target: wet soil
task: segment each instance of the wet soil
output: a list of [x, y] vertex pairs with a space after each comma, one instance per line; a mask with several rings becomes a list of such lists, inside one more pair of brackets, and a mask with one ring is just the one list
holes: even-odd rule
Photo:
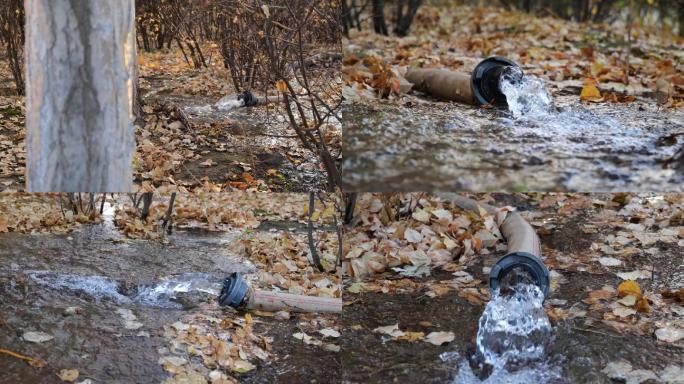
[[319, 347], [304, 344], [295, 340], [292, 336], [293, 330], [297, 329], [299, 320], [296, 316], [286, 321], [267, 321], [267, 324], [255, 326], [255, 331], [260, 332], [264, 329], [268, 329], [268, 334], [274, 337], [273, 350], [276, 361], [259, 364], [256, 372], [238, 377], [243, 384], [294, 383], [339, 383], [342, 377], [340, 353], [324, 351]]
[[[577, 95], [565, 96], [559, 90], [553, 98], [560, 110], [590, 111], [591, 115], [572, 115], [573, 119], [566, 119], [561, 113], [546, 120], [514, 120], [504, 111], [484, 109], [432, 100], [422, 95], [408, 95], [400, 102], [375, 101], [350, 103], [344, 107], [343, 184], [345, 189], [353, 191], [425, 191], [456, 190], [480, 192], [491, 191], [668, 191], [682, 190], [684, 175], [663, 165], [684, 143], [684, 111], [658, 108], [650, 98], [630, 104], [577, 105]], [[616, 122], [611, 126], [606, 121]]]
[[[33, 382], [47, 383], [60, 382], [56, 375], [61, 369], [79, 369], [79, 380], [89, 378], [97, 382], [120, 383], [160, 383], [170, 376], [158, 362], [164, 348], [168, 348], [170, 340], [165, 338], [163, 327], [194, 314], [222, 317], [227, 310], [216, 306], [211, 295], [180, 296], [170, 300], [144, 301], [133, 299], [140, 289], [168, 279], [190, 274], [200, 276], [213, 284], [219, 284], [222, 278], [234, 271], [249, 273], [256, 271], [251, 263], [226, 251], [229, 244], [241, 234], [234, 232], [208, 232], [201, 230], [178, 230], [165, 243], [128, 239], [115, 230], [109, 220], [101, 224], [84, 226], [69, 234], [62, 235], [40, 234], [0, 234], [0, 347], [25, 355], [47, 361], [47, 367], [33, 368], [23, 361], [0, 353], [0, 364], [3, 368], [0, 383]], [[294, 315], [289, 321], [278, 321], [264, 316], [254, 329], [273, 339], [273, 359], [265, 363], [258, 362], [258, 368], [241, 376], [241, 380], [250, 383], [320, 382], [320, 378], [333, 377], [339, 365], [338, 354], [293, 342], [292, 334], [298, 329], [298, 318]], [[115, 282], [115, 288], [71, 287], [45, 284], [54, 276], [104, 277]], [[143, 325], [137, 330], [126, 329], [122, 316], [117, 311], [123, 309], [130, 310]], [[27, 331], [45, 332], [55, 338], [42, 343], [30, 343], [21, 337]], [[298, 228], [300, 224], [272, 222], [257, 230], [272, 230], [276, 228]]]
[[[342, 318], [342, 326], [345, 337], [342, 344], [342, 367], [345, 383], [451, 383], [458, 374], [458, 364], [452, 360], [442, 360], [439, 355], [445, 352], [457, 352], [459, 356], [471, 358], [476, 351], [475, 341], [479, 318], [484, 308], [470, 303], [453, 292], [432, 299], [419, 290], [400, 294], [368, 293], [346, 294], [344, 300], [352, 304], [346, 306]], [[681, 364], [681, 348], [658, 342], [652, 334], [637, 335], [627, 332], [623, 334], [602, 323], [601, 315], [590, 312], [588, 316], [557, 321], [553, 322], [555, 338], [547, 353], [548, 363], [562, 368], [563, 376], [569, 383], [609, 383], [613, 382], [601, 371], [608, 363], [621, 359], [627, 359], [635, 369], [648, 369], [657, 373], [670, 364]], [[556, 269], [562, 282], [557, 290], [551, 292], [545, 303], [547, 310], [555, 306], [567, 310], [571, 308], [586, 309], [587, 305], [581, 302], [590, 292], [606, 285], [615, 286], [621, 281], [615, 274]], [[589, 235], [579, 231], [580, 224], [589, 222], [592, 213], [588, 211], [578, 215], [555, 218], [555, 228], [541, 238], [545, 252], [561, 252], [571, 257], [586, 252], [594, 241], [611, 233], [610, 229]], [[372, 331], [375, 327], [396, 324], [403, 330], [418, 331], [428, 333], [432, 331], [452, 331], [456, 340], [438, 347], [422, 341], [413, 342], [386, 340], [379, 334]], [[663, 273], [654, 275], [654, 279], [644, 284], [651, 289], [672, 285], [684, 275], [674, 249], [669, 249], [656, 262], [670, 266], [661, 268]], [[467, 270], [474, 278], [487, 281], [482, 267], [493, 264], [499, 255], [484, 256]], [[448, 272], [433, 268], [432, 276], [418, 280], [422, 282], [450, 280], [454, 277]], [[520, 206], [526, 204], [520, 199], [509, 199], [512, 203], [517, 200]]]

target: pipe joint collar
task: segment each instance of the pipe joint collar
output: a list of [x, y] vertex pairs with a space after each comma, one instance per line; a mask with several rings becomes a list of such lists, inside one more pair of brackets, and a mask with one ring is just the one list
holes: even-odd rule
[[242, 278], [240, 273], [234, 272], [229, 277], [224, 280], [222, 289], [219, 298], [219, 304], [222, 306], [230, 306], [237, 309], [245, 303], [249, 289], [247, 284]]
[[489, 283], [490, 289], [494, 292], [498, 290], [501, 282], [506, 275], [515, 269], [519, 268], [530, 274], [530, 276], [534, 279], [535, 283], [540, 289], [546, 298], [548, 294], [550, 283], [549, 271], [542, 261], [537, 257], [530, 253], [524, 252], [514, 252], [506, 255], [501, 258], [497, 262], [492, 268], [490, 272]]
[[[499, 56], [494, 56], [481, 61], [476, 67], [471, 76], [471, 86], [474, 102], [478, 105], [491, 104], [501, 107], [506, 107], [507, 103], [505, 95], [501, 92], [499, 83], [502, 76], [507, 75], [522, 77], [522, 71], [517, 64], [510, 60]], [[510, 69], [518, 69], [513, 71]]]

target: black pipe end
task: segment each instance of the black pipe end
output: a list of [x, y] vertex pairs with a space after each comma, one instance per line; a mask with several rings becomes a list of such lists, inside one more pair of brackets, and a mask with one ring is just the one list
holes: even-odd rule
[[[493, 56], [481, 61], [476, 67], [471, 76], [471, 87], [474, 101], [479, 105], [490, 104], [500, 107], [507, 107], [507, 103], [505, 95], [500, 91], [500, 78], [504, 75], [510, 75], [522, 78], [522, 71], [518, 65], [509, 59], [497, 56]], [[511, 69], [516, 69], [516, 71], [511, 71]]]
[[491, 291], [497, 291], [500, 287], [500, 283], [504, 277], [514, 270], [519, 268], [528, 273], [543, 293], [545, 298], [548, 294], [550, 285], [549, 271], [541, 260], [532, 254], [525, 252], [514, 252], [506, 255], [499, 259], [496, 264], [490, 271], [489, 284]]
[[257, 105], [258, 101], [258, 99], [248, 90], [247, 90], [242, 93], [238, 94], [237, 99], [239, 100], [237, 101], [242, 101], [244, 106], [249, 107]]
[[233, 272], [229, 277], [224, 280], [222, 289], [219, 296], [219, 304], [222, 306], [230, 306], [234, 308], [238, 308], [245, 302], [249, 288], [246, 282], [241, 278], [241, 274], [237, 272]]

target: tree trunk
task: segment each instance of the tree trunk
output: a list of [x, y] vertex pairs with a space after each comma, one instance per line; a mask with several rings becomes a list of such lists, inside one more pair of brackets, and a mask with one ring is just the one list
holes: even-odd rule
[[27, 107], [26, 130], [27, 164], [27, 190], [31, 192], [61, 191], [114, 192], [127, 192], [132, 190], [132, 157], [135, 146], [133, 124], [133, 104], [135, 89], [136, 49], [134, 0], [103, 1], [99, 0], [26, 0], [27, 33], [26, 46]]
[[372, 18], [375, 32], [387, 36], [388, 34], [388, 30], [384, 16], [384, 0], [372, 0]]

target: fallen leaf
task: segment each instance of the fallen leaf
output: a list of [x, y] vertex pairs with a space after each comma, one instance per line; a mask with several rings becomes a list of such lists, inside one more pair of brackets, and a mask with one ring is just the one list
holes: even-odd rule
[[669, 326], [655, 330], [655, 334], [658, 340], [661, 340], [666, 342], [673, 343], [678, 341], [684, 337], [684, 330], [680, 328], [673, 326]]
[[622, 261], [618, 259], [610, 257], [602, 257], [600, 258], [599, 259], [599, 263], [604, 266], [618, 266], [622, 264]]
[[341, 334], [337, 331], [331, 328], [326, 328], [318, 331], [318, 332], [327, 337], [331, 337], [336, 338], [341, 336]]
[[642, 270], [634, 270], [636, 271], [629, 272], [625, 272], [617, 273], [617, 276], [621, 278], [623, 280], [628, 280], [647, 279], [651, 277], [651, 272]]
[[26, 341], [37, 343], [41, 343], [54, 339], [54, 336], [48, 334], [43, 332], [38, 332], [28, 331], [30, 332], [25, 332], [22, 336], [22, 338]]
[[628, 295], [619, 300], [617, 302], [625, 306], [631, 307], [635, 305], [637, 301], [637, 297], [633, 295]]
[[580, 95], [580, 99], [584, 101], [599, 102], [603, 100], [603, 99], [599, 90], [596, 86], [594, 81], [590, 79], [586, 79], [585, 84], [581, 91]]
[[373, 332], [378, 333], [385, 334], [395, 338], [399, 337], [404, 336], [404, 332], [400, 330], [397, 322], [397, 324], [385, 326], [381, 326], [374, 329], [373, 328]]
[[641, 298], [642, 294], [641, 288], [636, 281], [632, 280], [627, 280], [622, 282], [618, 285], [618, 289], [617, 289], [619, 297], [624, 297], [628, 295], [632, 295], [637, 298]]
[[422, 234], [415, 230], [408, 227], [405, 231], [404, 238], [410, 243], [417, 243], [421, 242], [423, 238]]
[[79, 376], [79, 371], [76, 369], [61, 369], [57, 375], [62, 381], [70, 382], [74, 382]]
[[455, 334], [450, 331], [435, 331], [437, 332], [432, 332], [426, 336], [423, 340], [424, 341], [438, 346], [453, 341], [455, 338]]

